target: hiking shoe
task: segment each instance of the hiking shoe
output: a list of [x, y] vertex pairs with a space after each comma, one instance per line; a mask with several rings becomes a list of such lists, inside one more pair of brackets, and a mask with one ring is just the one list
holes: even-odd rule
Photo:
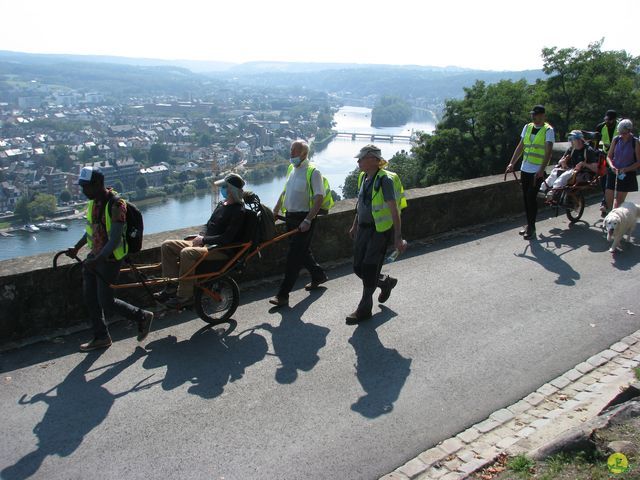
[[528, 227], [524, 226], [526, 227], [524, 227], [517, 233], [522, 236], [526, 234], [527, 232]]
[[601, 218], [605, 218], [607, 215], [607, 207], [603, 205], [601, 205], [600, 210]]
[[388, 276], [384, 281], [380, 287], [381, 291], [378, 298], [378, 303], [385, 303], [390, 296], [392, 289], [398, 284], [398, 279]]
[[289, 305], [289, 301], [288, 297], [275, 296], [270, 299], [269, 298], [269, 303], [277, 307], [287, 306]]
[[353, 325], [369, 319], [373, 316], [371, 310], [366, 311], [357, 309], [357, 310], [350, 314], [346, 318], [346, 325]]
[[191, 306], [193, 303], [193, 298], [187, 298], [187, 299], [175, 296], [173, 296], [163, 303], [166, 308], [180, 310], [187, 307]]
[[319, 288], [319, 286], [328, 281], [328, 277], [325, 273], [321, 278], [317, 280], [313, 280], [304, 287], [306, 291], [311, 291]]
[[137, 340], [140, 342], [147, 338], [151, 325], [154, 318], [154, 313], [149, 311], [143, 311], [143, 318], [139, 321], [138, 326], [138, 331]]
[[103, 339], [94, 339], [89, 342], [80, 345], [79, 349], [83, 352], [88, 352], [99, 349], [104, 349], [109, 347], [112, 345], [112, 341], [110, 337], [107, 337]]
[[522, 237], [526, 240], [529, 240], [536, 237], [536, 231], [535, 229], [531, 229], [527, 231], [527, 233]]

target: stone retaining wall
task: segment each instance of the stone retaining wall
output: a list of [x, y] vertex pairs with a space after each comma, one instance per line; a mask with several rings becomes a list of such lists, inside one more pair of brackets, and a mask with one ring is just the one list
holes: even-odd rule
[[[86, 320], [86, 311], [82, 303], [81, 277], [79, 268], [72, 268], [69, 258], [61, 257], [64, 266], [54, 272], [52, 264], [53, 253], [20, 258], [0, 262], [0, 345], [38, 335], [50, 335], [62, 330], [82, 325]], [[504, 183], [502, 174], [407, 191], [408, 207], [403, 214], [403, 235], [410, 241], [485, 222], [522, 212], [522, 204], [519, 186], [512, 178]], [[338, 203], [330, 214], [319, 219], [313, 245], [314, 252], [319, 262], [323, 262], [346, 258], [351, 254], [351, 242], [347, 233], [353, 219], [355, 202], [347, 200]], [[284, 241], [269, 248], [260, 258], [254, 257], [239, 280], [251, 280], [282, 273], [287, 243]], [[195, 227], [145, 236], [144, 250], [134, 256], [135, 263], [158, 262], [160, 255], [159, 246], [166, 238], [181, 238], [196, 231], [199, 227]], [[138, 305], [148, 305], [149, 301], [142, 288], [122, 291], [122, 297]]]

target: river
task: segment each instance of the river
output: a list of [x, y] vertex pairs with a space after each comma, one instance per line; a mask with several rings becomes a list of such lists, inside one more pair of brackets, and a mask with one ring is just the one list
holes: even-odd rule
[[[154, 233], [186, 227], [204, 224], [210, 215], [212, 203], [211, 195], [200, 195], [179, 199], [168, 199], [162, 203], [139, 207], [144, 215], [145, 233]], [[35, 234], [18, 233], [13, 237], [0, 237], [0, 260], [61, 250], [73, 245], [82, 235], [84, 228], [84, 221], [68, 221], [69, 231], [41, 231]], [[353, 140], [349, 137], [336, 137], [323, 149], [314, 155], [313, 161], [330, 183], [332, 189], [341, 194], [344, 178], [357, 166], [354, 157], [361, 147], [371, 142], [364, 137]], [[374, 128], [370, 126], [370, 108], [344, 106], [334, 114], [335, 130], [351, 132], [405, 135], [410, 135], [412, 130], [431, 131], [435, 128], [432, 121], [412, 121], [401, 127]], [[280, 177], [260, 184], [248, 184], [246, 188], [257, 193], [265, 204], [273, 207], [282, 188], [284, 178]], [[389, 158], [398, 151], [403, 149], [410, 150], [410, 143], [403, 141], [393, 143], [386, 141], [379, 141], [375, 144], [380, 147], [385, 158]]]

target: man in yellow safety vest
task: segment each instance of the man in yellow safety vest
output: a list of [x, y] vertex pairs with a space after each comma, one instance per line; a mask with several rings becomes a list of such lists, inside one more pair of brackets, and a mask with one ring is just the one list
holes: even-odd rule
[[527, 240], [535, 238], [536, 232], [535, 225], [537, 214], [537, 194], [545, 177], [545, 169], [550, 161], [555, 137], [553, 128], [545, 122], [546, 114], [544, 106], [536, 105], [530, 113], [533, 121], [525, 125], [522, 131], [521, 138], [506, 169], [506, 173], [512, 172], [516, 163], [523, 156], [521, 168], [521, 180], [527, 224], [519, 233]]
[[381, 275], [381, 270], [388, 245], [393, 244], [398, 252], [403, 252], [406, 248], [406, 242], [402, 239], [401, 224], [401, 210], [408, 206], [399, 176], [382, 168], [388, 163], [383, 157], [380, 149], [374, 145], [367, 145], [361, 149], [356, 157], [361, 171], [358, 180], [358, 199], [356, 215], [349, 233], [354, 242], [354, 272], [362, 279], [363, 287], [362, 297], [356, 310], [346, 317], [346, 324], [355, 324], [372, 317], [373, 295], [377, 287], [381, 290], [378, 299], [378, 303], [384, 303], [389, 297], [398, 280], [388, 275]]
[[[600, 143], [602, 150], [607, 154], [612, 141], [619, 134], [618, 127], [617, 112], [614, 110], [608, 110], [605, 115], [604, 120], [595, 127], [595, 131], [600, 134]], [[607, 213], [606, 202], [604, 197], [604, 193], [606, 189], [607, 175], [603, 175], [601, 178], [601, 185], [603, 192], [603, 198], [601, 204], [600, 210], [603, 218]]]
[[75, 258], [82, 247], [87, 244], [90, 251], [83, 265], [83, 293], [92, 324], [94, 339], [81, 345], [80, 350], [86, 352], [111, 346], [112, 342], [107, 325], [107, 319], [115, 312], [138, 324], [138, 342], [147, 338], [154, 315], [152, 312], [138, 308], [114, 297], [113, 289], [109, 286], [117, 280], [123, 260], [128, 252], [127, 245], [124, 235], [126, 227], [126, 202], [118, 197], [114, 191], [104, 187], [104, 175], [99, 169], [91, 167], [82, 167], [77, 183], [89, 201], [87, 205], [87, 220], [85, 233], [75, 246], [67, 250], [66, 255]]

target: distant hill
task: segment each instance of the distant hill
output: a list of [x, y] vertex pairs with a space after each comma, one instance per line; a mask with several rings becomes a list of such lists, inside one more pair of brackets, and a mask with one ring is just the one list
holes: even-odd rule
[[413, 65], [390, 65], [298, 62], [249, 62], [241, 64], [180, 60], [167, 60], [106, 56], [35, 54], [0, 51], [0, 99], [16, 91], [16, 84], [33, 80], [46, 84], [67, 86], [81, 91], [96, 90], [116, 96], [127, 96], [155, 94], [170, 94], [183, 95], [188, 92], [196, 95], [212, 91], [213, 87], [232, 84], [260, 87], [298, 88], [335, 93], [348, 97], [363, 97], [371, 95], [396, 95], [407, 99], [422, 98], [432, 105], [442, 104], [446, 98], [463, 96], [463, 87], [471, 86], [477, 79], [492, 83], [504, 79], [534, 81], [545, 76], [540, 70], [494, 72], [456, 67], [440, 67]]
[[5, 51], [0, 50], [0, 59], [9, 61], [13, 60], [43, 63], [57, 63], [66, 61], [90, 63], [105, 63], [138, 66], [174, 66], [188, 69], [196, 73], [222, 71], [227, 70], [237, 64], [226, 62], [187, 60], [170, 60], [111, 56], [89, 55], [55, 54], [36, 54]]
[[261, 62], [257, 64], [242, 64], [225, 71], [209, 74], [216, 78], [232, 80], [245, 85], [280, 87], [300, 87], [362, 97], [370, 95], [394, 95], [406, 98], [425, 98], [439, 104], [446, 98], [459, 97], [463, 96], [463, 88], [470, 86], [477, 80], [493, 83], [504, 79], [513, 80], [524, 79], [532, 83], [545, 76], [541, 70], [513, 71], [489, 71], [464, 69], [453, 67], [392, 66], [388, 65], [355, 65], [329, 64], [329, 68], [321, 69], [328, 64], [308, 64], [297, 65]]

